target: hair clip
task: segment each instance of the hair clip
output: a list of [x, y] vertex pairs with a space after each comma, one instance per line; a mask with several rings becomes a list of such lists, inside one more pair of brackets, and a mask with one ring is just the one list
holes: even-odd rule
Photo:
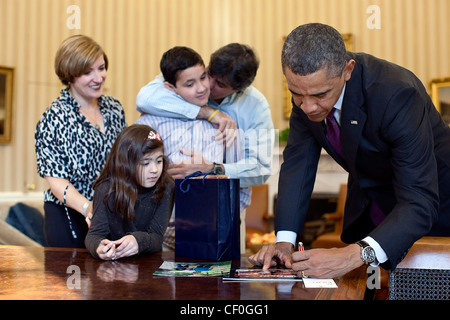
[[153, 131], [150, 131], [148, 135], [147, 140], [157, 140], [162, 141], [161, 137], [158, 135], [159, 134]]

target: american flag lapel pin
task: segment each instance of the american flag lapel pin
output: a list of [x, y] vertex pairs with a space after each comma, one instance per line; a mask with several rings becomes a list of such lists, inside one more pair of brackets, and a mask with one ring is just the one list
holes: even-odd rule
[[355, 120], [351, 120], [350, 124], [351, 123], [353, 125], [357, 125], [358, 123], [359, 122]]

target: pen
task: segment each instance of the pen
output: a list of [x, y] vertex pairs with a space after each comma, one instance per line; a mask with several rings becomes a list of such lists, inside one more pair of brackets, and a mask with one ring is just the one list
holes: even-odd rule
[[298, 242], [298, 251], [304, 251], [304, 246], [302, 242]]

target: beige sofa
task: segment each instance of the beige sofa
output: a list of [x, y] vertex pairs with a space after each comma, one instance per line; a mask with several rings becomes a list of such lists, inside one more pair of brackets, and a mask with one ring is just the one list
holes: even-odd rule
[[[41, 246], [40, 244], [34, 241], [30, 238], [15, 228], [11, 226], [5, 221], [7, 217], [9, 212], [9, 208], [17, 203], [17, 201], [0, 201], [0, 245], [8, 245], [31, 246]], [[37, 200], [26, 200], [21, 202], [32, 207], [37, 208], [43, 215], [43, 201]]]

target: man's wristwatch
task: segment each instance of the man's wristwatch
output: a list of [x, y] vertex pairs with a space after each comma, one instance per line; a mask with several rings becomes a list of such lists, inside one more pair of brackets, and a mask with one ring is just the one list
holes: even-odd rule
[[214, 166], [212, 172], [215, 175], [221, 175], [225, 172], [224, 171], [221, 165], [217, 164], [218, 163], [213, 163]]
[[365, 264], [368, 264], [374, 262], [376, 259], [376, 255], [375, 251], [369, 244], [364, 241], [358, 241], [357, 243], [361, 248], [361, 258]]

